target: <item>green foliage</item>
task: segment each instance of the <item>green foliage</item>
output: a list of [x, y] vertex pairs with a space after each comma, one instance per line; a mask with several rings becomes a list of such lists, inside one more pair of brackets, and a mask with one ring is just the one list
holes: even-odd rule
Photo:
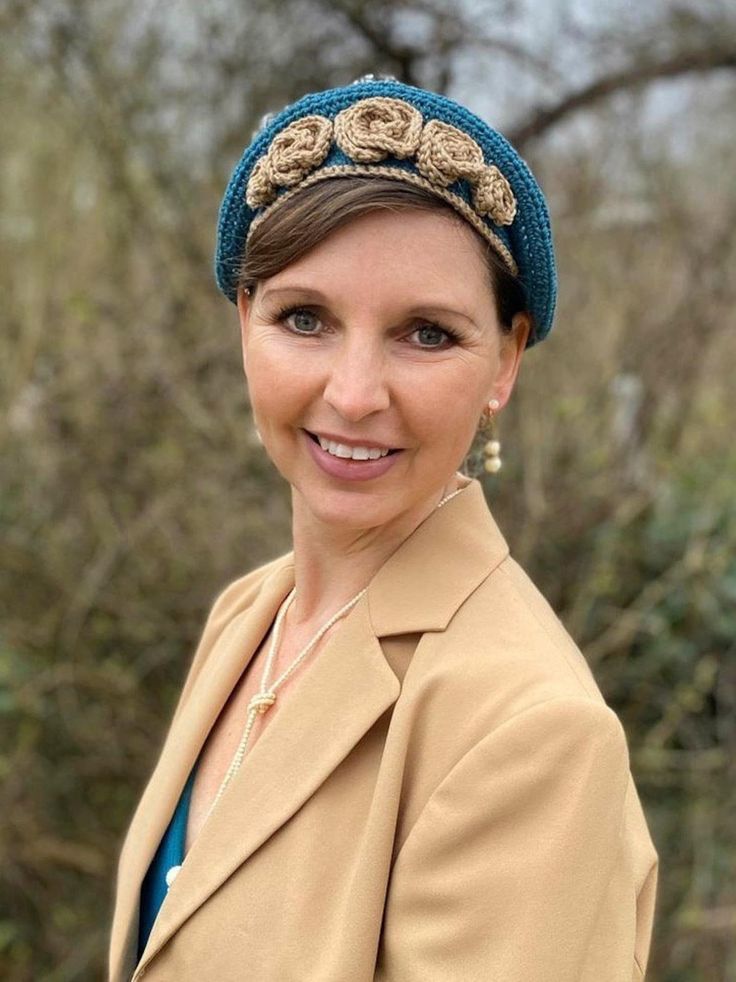
[[625, 530], [602, 530], [608, 541], [609, 587], [599, 593], [590, 612], [589, 635], [592, 649], [623, 620], [626, 628], [615, 645], [597, 647], [603, 653], [595, 669], [605, 692], [623, 720], [633, 744], [632, 765], [663, 862], [658, 938], [673, 945], [667, 959], [664, 946], [655, 948], [652, 970], [654, 978], [666, 977], [667, 964], [683, 966], [669, 978], [718, 978], [718, 965], [734, 967], [729, 937], [736, 926], [736, 854], [732, 820], [736, 810], [736, 604], [736, 499], [733, 486], [736, 458], [732, 449], [721, 458], [676, 461], [656, 500]]

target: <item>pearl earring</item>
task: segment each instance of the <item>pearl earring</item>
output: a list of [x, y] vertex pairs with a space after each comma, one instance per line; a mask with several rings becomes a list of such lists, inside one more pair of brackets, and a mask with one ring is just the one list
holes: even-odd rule
[[498, 399], [491, 399], [488, 404], [488, 422], [491, 432], [490, 439], [484, 444], [484, 468], [487, 473], [496, 473], [502, 468], [502, 461], [500, 456], [501, 444], [496, 435], [495, 415], [500, 405]]

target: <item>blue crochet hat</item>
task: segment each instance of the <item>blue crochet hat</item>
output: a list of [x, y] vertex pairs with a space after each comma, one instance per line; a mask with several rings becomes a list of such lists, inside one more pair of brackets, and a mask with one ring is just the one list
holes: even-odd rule
[[543, 339], [551, 330], [556, 297], [556, 271], [549, 216], [543, 193], [525, 162], [502, 135], [461, 105], [447, 97], [385, 77], [366, 76], [346, 86], [308, 94], [275, 114], [266, 115], [231, 175], [220, 209], [215, 262], [217, 286], [234, 303], [237, 299], [237, 274], [251, 231], [277, 207], [304, 188], [320, 180], [341, 175], [381, 175], [420, 186], [440, 197], [465, 218], [493, 247], [511, 273], [519, 277], [534, 322], [527, 347]]

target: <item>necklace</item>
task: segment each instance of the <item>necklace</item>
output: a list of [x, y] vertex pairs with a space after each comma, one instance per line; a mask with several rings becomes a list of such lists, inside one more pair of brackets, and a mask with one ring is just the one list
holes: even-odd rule
[[[363, 588], [335, 613], [329, 619], [306, 644], [292, 663], [273, 684], [269, 685], [269, 679], [280, 642], [284, 618], [296, 595], [295, 586], [283, 602], [275, 618], [269, 650], [261, 682], [260, 691], [253, 696], [248, 704], [246, 724], [239, 744], [214, 800], [207, 813], [206, 820], [221, 798], [227, 787], [238, 771], [244, 757], [251, 732], [257, 716], [266, 713], [277, 700], [277, 689], [286, 681], [332, 626], [349, 612], [367, 591], [367, 587]], [[435, 508], [440, 508], [465, 488], [461, 487], [442, 498]]]
[[296, 588], [293, 588], [281, 606], [275, 619], [269, 651], [261, 682], [261, 690], [252, 697], [248, 705], [246, 725], [241, 740], [209, 812], [215, 807], [228, 785], [239, 769], [246, 751], [247, 743], [257, 715], [266, 713], [277, 700], [276, 691], [287, 679], [332, 626], [352, 608], [367, 591], [367, 586], [354, 596], [327, 621], [302, 649], [297, 657], [275, 682], [269, 687], [269, 678], [280, 641], [283, 621], [286, 613], [296, 596]]
[[461, 487], [443, 497], [437, 505], [436, 508], [440, 508], [450, 500], [463, 491], [465, 487]]

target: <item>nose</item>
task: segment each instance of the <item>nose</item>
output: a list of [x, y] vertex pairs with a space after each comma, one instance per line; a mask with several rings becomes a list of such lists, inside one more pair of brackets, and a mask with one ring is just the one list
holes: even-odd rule
[[385, 354], [380, 345], [359, 337], [351, 340], [346, 339], [333, 354], [328, 377], [323, 394], [325, 401], [346, 421], [357, 422], [373, 413], [389, 408], [390, 398], [387, 382]]

